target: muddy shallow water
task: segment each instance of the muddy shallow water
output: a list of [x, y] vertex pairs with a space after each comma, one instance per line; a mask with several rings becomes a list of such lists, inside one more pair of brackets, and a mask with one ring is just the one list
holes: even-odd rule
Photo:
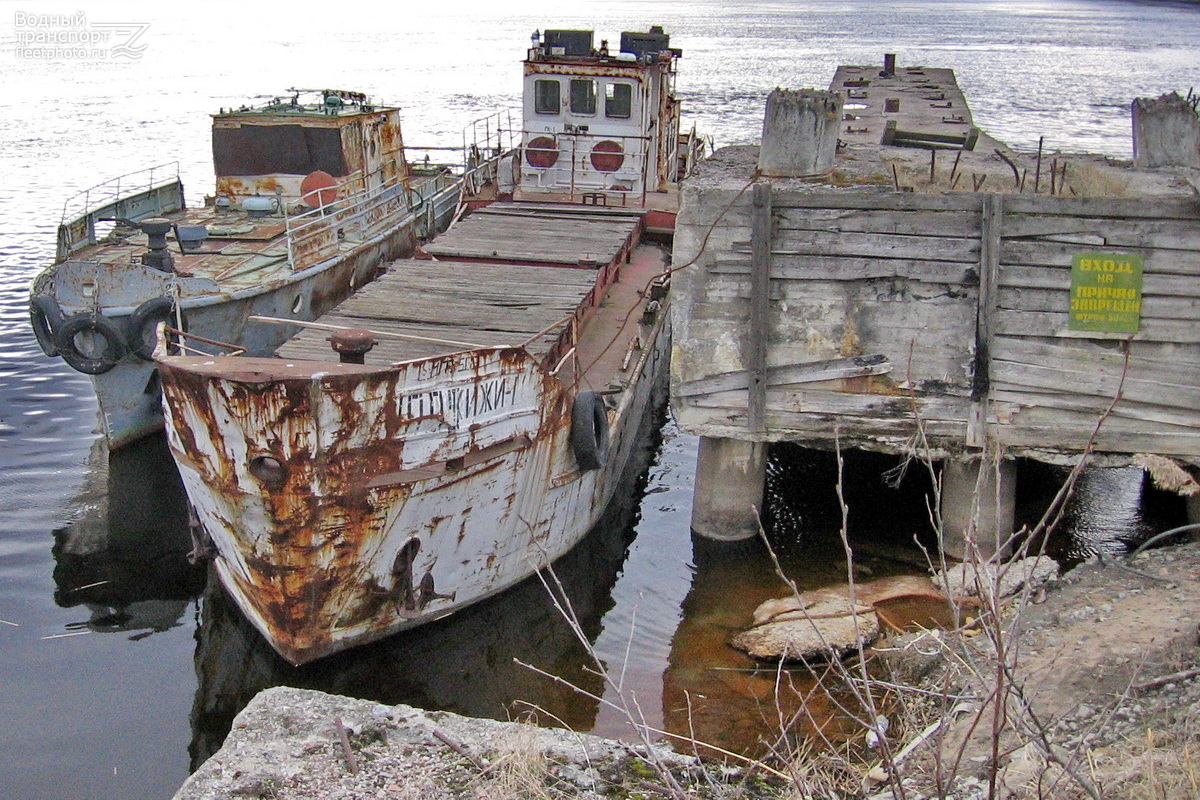
[[[462, 4], [415, 19], [399, 5], [383, 11], [350, 1], [338, 20], [281, 14], [265, 6], [225, 3], [177, 7], [130, 1], [88, 6], [88, 23], [144, 22], [146, 51], [138, 58], [17, 57], [13, 18], [0, 19], [9, 113], [0, 119], [0, 156], [9, 169], [0, 190], [0, 720], [0, 798], [169, 797], [195, 762], [218, 745], [235, 711], [260, 687], [281, 682], [496, 717], [530, 711], [606, 735], [622, 734], [623, 714], [540, 676], [514, 659], [566, 678], [610, 701], [617, 695], [585, 668], [589, 656], [533, 582], [443, 623], [299, 670], [284, 666], [257, 641], [217, 591], [205, 592], [206, 573], [188, 565], [183, 494], [161, 439], [151, 439], [112, 459], [97, 441], [95, 407], [88, 379], [40, 353], [27, 326], [29, 281], [52, 257], [61, 204], [69, 194], [118, 174], [177, 158], [192, 203], [212, 188], [208, 114], [263, 92], [333, 84], [401, 102], [408, 145], [454, 144], [464, 123], [516, 100], [524, 45], [535, 27], [596, 28], [601, 37], [662, 23], [684, 51], [678, 82], [686, 118], [720, 145], [752, 141], [759, 135], [763, 98], [774, 86], [825, 86], [838, 63], [875, 63], [895, 51], [900, 63], [955, 67], [980, 124], [1000, 138], [1030, 150], [1046, 135], [1048, 146], [1129, 156], [1128, 101], [1200, 84], [1195, 32], [1200, 13], [1196, 4], [1065, 1], [1017, 3], [719, 3], [713, 0], [561, 5], [555, 17], [522, 4]], [[695, 440], [667, 425], [645, 454], [650, 465], [609, 521], [559, 571], [592, 647], [654, 726], [678, 730], [688, 722], [719, 744], [764, 736], [764, 678], [724, 643], [758, 602], [782, 590], [762, 552], [716, 553], [695, 549], [688, 528]], [[779, 449], [773, 461], [766, 515], [783, 560], [805, 586], [844, 579], [831, 459]], [[1059, 547], [1071, 558], [1169, 527], [1182, 511], [1162, 497], [1146, 505], [1138, 472], [1101, 470], [1085, 476]], [[850, 532], [859, 539], [907, 541], [926, 524], [921, 487], [887, 490], [878, 475], [893, 464], [849, 467]], [[1022, 512], [1028, 520], [1060, 473], [1040, 467], [1023, 473]], [[904, 567], [868, 556], [863, 565], [879, 576]]]

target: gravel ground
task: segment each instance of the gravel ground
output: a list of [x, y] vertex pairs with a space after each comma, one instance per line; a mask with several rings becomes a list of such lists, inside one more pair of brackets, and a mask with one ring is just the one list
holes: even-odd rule
[[[992, 705], [981, 714], [963, 712], [951, 726], [942, 745], [941, 773], [959, 778], [951, 797], [986, 797], [993, 765], [1004, 787], [1001, 797], [1198, 797], [1192, 751], [1200, 744], [1196, 726], [1200, 713], [1200, 544], [1191, 543], [1142, 553], [1132, 558], [1093, 559], [1005, 609], [1003, 647], [1011, 653], [1009, 679], [1017, 690], [1009, 695], [1009, 725], [993, 751]], [[939, 637], [942, 648], [961, 654], [963, 661], [915, 658], [899, 665], [929, 688], [949, 687], [952, 693], [986, 698], [995, 682], [996, 646], [986, 631], [971, 637]], [[905, 768], [913, 798], [937, 796], [930, 786], [939, 769], [930, 744]], [[950, 769], [945, 756], [962, 750], [957, 769]], [[916, 636], [902, 643], [919, 648]], [[1169, 786], [1178, 783], [1181, 793], [1172, 794]]]

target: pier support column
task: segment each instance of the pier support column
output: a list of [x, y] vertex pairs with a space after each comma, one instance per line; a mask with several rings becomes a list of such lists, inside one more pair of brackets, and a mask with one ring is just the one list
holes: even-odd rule
[[1183, 167], [1200, 168], [1200, 120], [1190, 104], [1177, 93], [1163, 95], [1158, 98], [1138, 98], [1132, 104], [1133, 142], [1135, 164], [1140, 167]]
[[799, 178], [823, 175], [833, 168], [842, 113], [843, 102], [840, 93], [814, 90], [786, 90], [776, 88], [768, 96], [758, 163], [761, 174], [767, 177], [784, 177]]
[[759, 522], [754, 510], [761, 506], [764, 489], [767, 447], [765, 443], [702, 436], [699, 443], [691, 523], [692, 530], [703, 538], [724, 541], [741, 541], [757, 535]]
[[942, 549], [945, 555], [961, 559], [969, 553], [968, 542], [973, 541], [981, 558], [989, 558], [1002, 550], [1001, 555], [1007, 554], [1007, 542], [1014, 529], [1015, 509], [1016, 465], [1014, 461], [1003, 459], [998, 464], [978, 458], [970, 459], [945, 459], [941, 475], [941, 511], [943, 527]]
[[1200, 495], [1194, 495], [1185, 497], [1186, 507], [1186, 519], [1188, 524], [1200, 524]]

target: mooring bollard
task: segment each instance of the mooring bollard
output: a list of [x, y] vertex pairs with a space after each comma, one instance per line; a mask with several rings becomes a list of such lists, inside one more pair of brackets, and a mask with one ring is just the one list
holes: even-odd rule
[[801, 178], [823, 176], [832, 170], [835, 159], [839, 127], [842, 115], [843, 103], [840, 93], [814, 90], [788, 90], [777, 88], [768, 95], [758, 165], [760, 174], [767, 177]]

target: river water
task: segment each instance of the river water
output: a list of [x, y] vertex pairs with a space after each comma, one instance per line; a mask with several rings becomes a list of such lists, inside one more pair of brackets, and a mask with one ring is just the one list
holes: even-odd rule
[[[27, 285], [52, 258], [62, 203], [70, 194], [122, 173], [177, 160], [192, 202], [212, 188], [208, 113], [290, 87], [356, 89], [403, 106], [406, 142], [415, 147], [456, 144], [467, 121], [517, 103], [523, 52], [534, 28], [593, 28], [606, 38], [661, 23], [684, 52], [678, 83], [687, 118], [719, 146], [756, 140], [766, 93], [776, 86], [823, 88], [839, 63], [879, 63], [888, 51], [902, 64], [955, 67], [980, 126], [1020, 148], [1046, 147], [1130, 156], [1129, 100], [1200, 85], [1200, 4], [1104, 0], [837, 2], [682, 0], [560, 2], [553, 17], [530, 3], [459, 2], [445, 9], [347, 0], [313, 14], [296, 5], [217, 1], [191, 4], [4, 2], [0, 7], [0, 72], [7, 106], [0, 127], [0, 457], [0, 796], [11, 800], [98, 797], [164, 799], [221, 740], [234, 713], [261, 687], [284, 683], [496, 717], [531, 712], [605, 734], [622, 735], [624, 717], [513, 662], [517, 658], [611, 699], [616, 695], [584, 668], [589, 655], [547, 604], [543, 587], [531, 583], [445, 623], [296, 671], [278, 662], [186, 561], [185, 498], [160, 438], [111, 459], [97, 440], [95, 404], [88, 379], [40, 353], [27, 326]], [[598, 657], [623, 680], [649, 723], [678, 730], [690, 718], [701, 734], [725, 744], [756, 736], [762, 692], [724, 642], [758, 601], [780, 590], [761, 560], [694, 552], [688, 525], [695, 441], [667, 424], [647, 445], [648, 471], [634, 477], [612, 519], [559, 569]], [[772, 462], [769, 512], [786, 564], [837, 568], [830, 460], [781, 450]], [[1178, 520], [1178, 505], [1145, 502], [1138, 473], [1100, 469], [1087, 474], [1067, 521], [1073, 555], [1109, 548]], [[855, 534], [907, 538], [923, 524], [919, 490], [884, 491], [870, 462], [862, 467], [864, 504], [885, 514], [851, 514]], [[66, 31], [108, 36], [89, 50], [31, 53], [29, 40]], [[1057, 476], [1047, 473], [1029, 483], [1044, 487]]]

